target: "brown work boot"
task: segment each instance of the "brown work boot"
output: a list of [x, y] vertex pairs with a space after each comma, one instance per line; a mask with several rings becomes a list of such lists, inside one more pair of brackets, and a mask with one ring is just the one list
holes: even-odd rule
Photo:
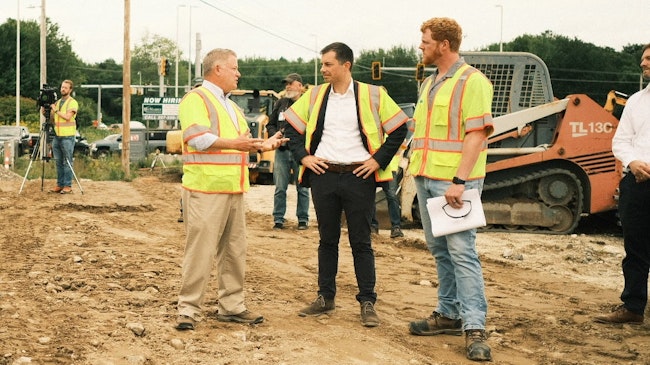
[[630, 311], [623, 306], [625, 305], [619, 305], [613, 309], [611, 313], [601, 315], [594, 317], [594, 321], [599, 323], [614, 324], [621, 324], [625, 323], [630, 324], [642, 324], [644, 320], [644, 316], [641, 314], [637, 314]]
[[374, 327], [378, 326], [380, 322], [375, 310], [373, 303], [369, 301], [364, 301], [366, 302], [361, 303], [361, 320], [362, 324], [366, 327]]
[[255, 324], [263, 322], [264, 319], [262, 315], [256, 314], [246, 310], [238, 314], [232, 314], [228, 315], [222, 314], [217, 314], [217, 320], [223, 322], [233, 322], [240, 323]]
[[390, 239], [391, 238], [395, 238], [404, 237], [404, 235], [399, 226], [393, 226], [391, 229]]
[[300, 310], [299, 316], [303, 317], [310, 316], [318, 316], [324, 314], [329, 314], [335, 311], [335, 304], [334, 299], [326, 299], [321, 295], [319, 295], [316, 300], [306, 307]]
[[65, 187], [63, 187], [60, 192], [62, 194], [68, 194], [72, 193], [72, 191], [71, 187], [67, 186]]
[[465, 331], [466, 337], [466, 342], [467, 358], [474, 361], [491, 361], [491, 350], [487, 342], [487, 337], [485, 331], [480, 329], [472, 329]]
[[49, 191], [55, 193], [60, 193], [63, 189], [63, 187], [57, 186], [53, 188]]
[[437, 312], [435, 310], [429, 318], [416, 321], [410, 322], [409, 329], [410, 333], [415, 335], [428, 336], [443, 334], [454, 335], [458, 336], [462, 335], [462, 324], [460, 319], [453, 319], [445, 317]]

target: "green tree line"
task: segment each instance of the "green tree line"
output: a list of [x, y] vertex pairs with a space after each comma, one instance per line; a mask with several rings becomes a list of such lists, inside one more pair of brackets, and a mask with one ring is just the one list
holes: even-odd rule
[[[621, 52], [546, 31], [538, 35], [523, 35], [503, 44], [503, 50], [509, 52], [530, 52], [540, 57], [548, 66], [555, 96], [561, 98], [571, 94], [586, 94], [602, 105], [609, 90], [616, 90], [630, 94], [640, 89], [640, 70], [641, 44], [628, 44]], [[58, 88], [62, 80], [71, 78], [75, 83], [75, 95], [80, 105], [78, 120], [81, 126], [89, 126], [101, 114], [103, 123], [121, 123], [123, 101], [121, 88], [102, 88], [100, 100], [97, 88], [84, 88], [88, 85], [122, 85], [122, 63], [112, 59], [92, 64], [84, 63], [72, 48], [70, 39], [60, 32], [58, 25], [47, 21], [47, 77], [50, 87]], [[175, 96], [176, 70], [178, 66], [178, 95], [182, 96], [192, 82], [193, 72], [188, 76], [188, 63], [186, 55], [179, 51], [179, 62], [176, 66], [176, 46], [174, 41], [157, 35], [146, 34], [132, 49], [131, 64], [131, 85], [147, 85], [131, 98], [132, 120], [141, 120], [141, 106], [145, 96], [159, 96], [159, 59], [165, 57], [172, 62], [169, 73], [165, 76], [166, 96]], [[358, 80], [384, 86], [397, 102], [415, 102], [418, 84], [414, 72], [383, 71], [381, 80], [372, 80], [370, 70], [372, 61], [380, 61], [383, 67], [416, 67], [420, 51], [412, 47], [395, 46], [386, 49], [364, 50], [357, 53], [352, 76]], [[322, 82], [319, 60], [315, 76], [314, 59], [269, 59], [257, 57], [240, 59], [239, 64], [242, 75], [238, 86], [243, 89], [272, 89], [278, 91], [282, 89], [281, 81], [289, 72], [299, 72], [306, 83]], [[21, 21], [20, 48], [21, 75], [20, 84], [22, 122], [36, 123], [39, 118], [36, 102], [40, 89], [40, 25], [35, 21]], [[15, 124], [16, 54], [16, 20], [8, 19], [0, 28], [0, 98], [0, 124]], [[499, 51], [499, 44], [491, 44], [475, 51]]]

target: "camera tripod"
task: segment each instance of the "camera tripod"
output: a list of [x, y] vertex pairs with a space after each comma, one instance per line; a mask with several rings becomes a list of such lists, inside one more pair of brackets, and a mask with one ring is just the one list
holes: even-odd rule
[[[31, 155], [29, 164], [22, 182], [19, 192], [19, 195], [22, 191], [32, 166], [33, 162], [37, 159], [40, 154], [41, 157], [41, 165], [42, 169], [41, 174], [41, 191], [44, 191], [44, 181], [45, 167], [44, 162], [49, 162], [50, 158], [48, 155], [49, 148], [48, 144], [52, 126], [50, 122], [49, 123], [50, 112], [49, 108], [45, 108], [45, 118], [46, 122], [42, 124], [39, 134], [39, 138], [36, 145], [35, 145]], [[63, 158], [68, 166], [77, 184], [82, 195], [84, 193], [81, 185], [74, 171], [71, 161], [71, 156], [67, 156], [64, 150]]]

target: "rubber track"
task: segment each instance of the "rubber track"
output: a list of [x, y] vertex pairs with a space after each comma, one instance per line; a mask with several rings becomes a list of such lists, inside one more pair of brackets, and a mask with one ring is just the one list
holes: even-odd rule
[[582, 211], [583, 193], [582, 185], [575, 174], [563, 169], [546, 169], [516, 177], [488, 184], [484, 184], [483, 191], [487, 191], [505, 188], [518, 185], [535, 180], [539, 180], [544, 177], [559, 174], [569, 176], [574, 182], [577, 187], [578, 193], [577, 202], [577, 206], [573, 209], [567, 206], [574, 214], [574, 222], [568, 230], [564, 231], [553, 231], [545, 227], [539, 227], [535, 230], [529, 230], [521, 229], [513, 230], [501, 228], [487, 228], [479, 229], [479, 232], [501, 232], [524, 233], [566, 234], [571, 233], [577, 226], [580, 219], [580, 215]]

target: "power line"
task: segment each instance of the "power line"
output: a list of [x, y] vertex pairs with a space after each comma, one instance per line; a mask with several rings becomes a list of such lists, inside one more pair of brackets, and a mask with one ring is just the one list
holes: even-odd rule
[[283, 36], [267, 30], [253, 23], [238, 16], [216, 6], [204, 0], [199, 0], [204, 4], [222, 13], [232, 17], [263, 32], [294, 45], [295, 45], [313, 53], [314, 49], [303, 45], [289, 39]]

